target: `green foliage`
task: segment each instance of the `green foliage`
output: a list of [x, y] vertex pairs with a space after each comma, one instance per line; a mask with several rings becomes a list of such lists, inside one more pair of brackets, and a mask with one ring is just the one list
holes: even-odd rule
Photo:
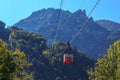
[[66, 45], [62, 42], [54, 42], [52, 45], [53, 50], [59, 52], [60, 52], [64, 49]]
[[94, 69], [92, 69], [88, 70], [89, 78], [91, 80], [120, 80], [120, 40], [118, 40], [118, 41], [114, 43], [114, 44], [110, 46], [108, 50], [108, 54], [104, 55], [103, 58], [98, 60], [96, 64]]
[[72, 47], [71, 52], [73, 55], [73, 64], [69, 65], [65, 65], [63, 62], [63, 56], [66, 52], [66, 44], [62, 42], [55, 42], [51, 45], [53, 46], [49, 48], [48, 49], [43, 51], [43, 53], [40, 57], [39, 60], [40, 58], [39, 64], [38, 62], [39, 66], [37, 69], [39, 72], [42, 72], [42, 74], [39, 74], [40, 78], [40, 79], [47, 80], [86, 80], [88, 79], [87, 72], [86, 72], [88, 67], [93, 67], [94, 65], [95, 60], [94, 62], [94, 60], [87, 57], [75, 48], [73, 48]]
[[45, 40], [41, 35], [37, 34], [31, 32], [31, 33], [24, 30], [13, 30], [15, 31], [11, 31], [13, 32], [11, 33], [9, 38], [10, 48], [14, 49], [17, 48], [18, 48], [28, 54], [35, 53], [33, 54], [37, 53], [35, 54], [40, 53], [41, 53], [43, 48], [44, 50], [46, 47], [46, 42], [45, 44], [46, 41]]
[[[34, 76], [36, 80], [38, 80], [40, 72], [36, 69], [41, 66], [38, 64], [42, 64], [44, 62], [40, 62], [40, 56], [45, 49], [47, 48], [45, 39], [40, 35], [35, 33], [25, 31], [25, 30], [14, 28], [16, 29], [13, 29], [10, 35], [9, 40], [9, 48], [13, 50], [15, 50], [17, 48], [26, 53], [27, 58], [29, 62], [33, 64], [34, 65], [28, 68], [27, 67], [27, 71], [35, 73], [32, 75]], [[37, 79], [36, 77], [37, 75]]]
[[18, 49], [14, 50], [16, 51], [12, 51], [8, 49], [7, 49], [6, 45], [1, 39], [0, 42], [0, 80], [27, 80], [23, 78], [27, 76], [31, 76], [27, 74], [28, 73], [24, 71], [24, 68], [30, 66], [30, 65], [27, 61], [24, 53], [22, 52]]
[[28, 32], [24, 30], [19, 30], [15, 28], [10, 35], [9, 39], [10, 47], [9, 45], [10, 49], [12, 47], [13, 51], [15, 48], [19, 48], [21, 51], [25, 52], [28, 59], [33, 65], [34, 66], [29, 67], [28, 71], [34, 73], [33, 75], [35, 79], [36, 80], [79, 80], [77, 79], [87, 80], [88, 78], [87, 72], [86, 71], [88, 67], [92, 67], [93, 66], [95, 61], [94, 60], [89, 58], [84, 55], [79, 51], [75, 48], [73, 48], [71, 49], [74, 56], [74, 63], [71, 65], [67, 65], [63, 64], [63, 56], [65, 52], [62, 51], [66, 48], [66, 44], [62, 42], [54, 42], [51, 47], [48, 48], [46, 45], [46, 41], [45, 40], [41, 35], [33, 33]]

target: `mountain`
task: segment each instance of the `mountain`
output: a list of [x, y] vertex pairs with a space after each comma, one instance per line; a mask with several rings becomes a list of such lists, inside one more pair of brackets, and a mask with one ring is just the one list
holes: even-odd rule
[[[110, 36], [110, 32], [108, 31], [104, 28], [99, 25], [95, 22], [94, 21], [92, 17], [90, 18], [87, 17], [85, 10], [81, 11], [82, 10], [75, 11], [77, 12], [72, 13], [68, 11], [58, 10], [60, 9], [47, 8], [49, 9], [44, 9], [34, 12], [28, 17], [22, 20], [21, 20], [17, 23], [14, 25], [20, 28], [22, 28], [32, 32], [35, 32], [43, 35], [47, 41], [47, 44], [51, 44], [54, 40], [55, 39], [55, 35], [56, 31], [57, 31], [57, 34], [56, 41], [61, 41], [65, 42], [69, 41], [73, 38], [80, 28], [81, 23], [82, 25], [88, 18], [88, 22], [87, 23], [81, 32], [75, 39], [72, 43], [72, 45], [77, 47], [82, 51], [87, 54], [92, 56], [92, 57], [96, 58], [100, 57], [99, 54], [107, 53], [106, 52], [109, 45], [106, 39], [106, 36], [107, 38], [109, 34]], [[60, 15], [58, 17], [58, 15], [60, 11]], [[57, 20], [60, 19], [59, 21]], [[57, 30], [58, 29], [58, 32]]]
[[110, 44], [118, 40], [119, 38], [120, 40], [120, 23], [115, 22], [108, 20], [99, 20], [95, 22], [100, 25], [100, 26], [106, 28], [109, 32], [110, 30], [110, 35], [108, 35], [107, 40], [108, 44]]
[[[36, 80], [71, 80], [77, 80], [81, 79], [84, 80], [88, 80], [87, 69], [94, 66], [95, 62], [92, 58], [85, 55], [75, 48], [72, 47], [71, 50], [72, 55], [73, 53], [73, 64], [69, 65], [63, 64], [63, 55], [66, 54], [66, 50], [65, 51], [66, 45], [66, 44], [62, 42], [55, 42], [50, 46], [49, 47], [46, 45], [46, 41], [42, 35], [31, 32], [29, 32], [23, 29], [13, 26], [8, 29], [7, 29], [10, 33], [9, 34], [8, 40], [7, 38], [8, 43], [6, 43], [8, 48], [13, 51], [17, 48], [19, 49], [26, 54], [27, 60], [32, 64], [29, 68], [25, 68], [29, 74], [31, 74], [34, 78]], [[1, 33], [4, 29], [6, 32], [6, 30], [3, 26], [5, 26], [5, 24], [1, 23], [2, 26], [0, 30]], [[5, 36], [0, 36], [1, 40], [3, 37], [7, 37]], [[65, 52], [63, 52], [64, 50]]]
[[[8, 41], [7, 45], [9, 49], [14, 50], [17, 48], [18, 48], [22, 51], [26, 53], [27, 59], [33, 65], [28, 68], [25, 69], [33, 76], [35, 80], [88, 80], [87, 70], [92, 67], [94, 66], [96, 61], [92, 58], [84, 54], [79, 50], [75, 47], [71, 46], [71, 51], [70, 51], [73, 56], [73, 64], [69, 65], [63, 64], [63, 55], [67, 53], [66, 48], [66, 44], [63, 42], [53, 42], [51, 46], [47, 46], [46, 43], [46, 41], [42, 35], [31, 32], [29, 32], [21, 28], [16, 28], [18, 27], [13, 26], [8, 29], [4, 28], [5, 24], [2, 22], [1, 21], [2, 28], [1, 26], [0, 32], [2, 32], [2, 30], [6, 30], [3, 32], [6, 33], [6, 31], [9, 31], [9, 34], [8, 39], [5, 39]], [[117, 34], [110, 35], [113, 36], [118, 36], [119, 34], [119, 32], [115, 33]], [[3, 37], [7, 37], [5, 36], [0, 36], [1, 40]], [[112, 37], [111, 39], [113, 39]]]
[[5, 23], [1, 21], [0, 22], [0, 38], [4, 41], [8, 43], [8, 39], [10, 34], [10, 30], [6, 28], [5, 27]]
[[105, 28], [109, 31], [112, 32], [120, 31], [120, 23], [118, 23], [108, 20], [100, 20], [96, 21], [96, 23]]
[[[36, 34], [31, 32], [31, 33], [26, 31], [22, 29], [17, 29], [17, 28], [13, 30], [12, 30], [10, 35], [9, 38], [9, 47], [14, 50], [14, 49], [18, 48], [25, 52], [26, 54], [35, 53], [39, 53], [39, 54], [43, 52], [41, 51], [44, 50], [47, 48], [46, 41], [43, 37], [42, 35]], [[36, 57], [37, 55], [38, 54], [35, 55]]]
[[79, 51], [75, 48], [72, 48], [71, 51], [73, 55], [73, 64], [69, 65], [63, 64], [63, 55], [66, 53], [63, 53], [63, 51], [66, 47], [66, 44], [62, 42], [54, 42], [49, 48], [46, 44], [46, 41], [42, 35], [31, 32], [29, 32], [25, 30], [16, 28], [17, 27], [12, 27], [10, 36], [9, 37], [9, 48], [11, 48], [13, 50], [17, 48], [18, 48], [22, 51], [26, 53], [27, 58], [29, 62], [33, 64], [29, 69], [27, 69], [33, 76], [35, 79], [36, 80], [77, 80], [81, 79], [84, 80], [88, 80], [87, 69], [94, 66], [95, 62], [93, 59], [85, 55]]

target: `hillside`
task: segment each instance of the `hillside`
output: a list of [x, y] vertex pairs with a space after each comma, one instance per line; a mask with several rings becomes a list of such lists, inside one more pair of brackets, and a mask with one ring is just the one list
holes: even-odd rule
[[[94, 22], [93, 18], [91, 17], [86, 25], [82, 31], [78, 36], [73, 42], [72, 45], [77, 47], [83, 52], [95, 58], [102, 57], [99, 55], [103, 55], [101, 54], [106, 53], [107, 49], [110, 44], [108, 40], [106, 39], [110, 34], [111, 33], [104, 28]], [[52, 44], [53, 41], [55, 37], [55, 33], [57, 29], [57, 25], [58, 21], [57, 22], [59, 9], [47, 8], [49, 9], [44, 9], [34, 12], [28, 17], [24, 19], [19, 21], [19, 22], [14, 25], [16, 26], [25, 29], [29, 31], [35, 32], [43, 35], [47, 41], [47, 44]], [[88, 18], [86, 15], [86, 14], [85, 10], [81, 11], [82, 10], [75, 11], [77, 12], [72, 13], [68, 11], [65, 11], [61, 10], [60, 19], [60, 23], [58, 29], [57, 41], [61, 41], [65, 42], [70, 41], [80, 28], [80, 25], [84, 23]]]
[[108, 44], [110, 44], [118, 40], [119, 38], [120, 40], [120, 23], [115, 22], [108, 20], [99, 20], [95, 22], [100, 25], [100, 26], [106, 28], [109, 32], [110, 30], [110, 36], [109, 34], [107, 38], [106, 38], [108, 42]]
[[95, 61], [91, 58], [85, 55], [78, 50], [76, 49], [78, 48], [72, 48], [72, 52], [74, 57], [74, 61], [73, 64], [69, 65], [67, 65], [63, 64], [63, 54], [66, 54], [61, 52], [66, 48], [66, 44], [62, 42], [55, 42], [50, 46], [49, 47], [46, 45], [46, 41], [42, 35], [31, 32], [25, 31], [27, 30], [20, 29], [14, 26], [8, 29], [11, 31], [11, 32], [9, 36], [9, 41], [8, 48], [12, 50], [15, 50], [17, 48], [26, 53], [27, 59], [29, 62], [33, 64], [30, 68], [27, 68], [27, 71], [31, 74], [32, 74], [35, 80], [60, 80], [58, 79], [65, 80], [76, 80], [80, 79], [84, 80], [88, 80], [87, 69], [94, 66]]
[[[48, 46], [46, 45], [46, 41], [42, 35], [31, 32], [29, 32], [23, 29], [13, 26], [8, 29], [2, 27], [6, 25], [2, 22], [3, 25], [2, 26], [0, 32], [2, 29], [6, 31], [6, 29], [9, 33], [9, 37], [8, 35], [6, 35], [10, 38], [5, 40], [9, 41], [7, 45], [9, 49], [14, 50], [17, 48], [18, 48], [22, 51], [26, 53], [28, 61], [33, 64], [30, 68], [26, 68], [27, 71], [31, 74], [32, 74], [35, 80], [88, 80], [88, 76], [87, 71], [89, 68], [94, 66], [96, 61], [90, 57], [86, 55], [79, 50], [75, 47], [72, 46], [71, 51], [71, 52], [73, 55], [73, 64], [69, 65], [67, 65], [63, 64], [63, 55], [66, 54], [66, 51], [63, 50], [66, 48], [66, 44], [63, 42], [55, 42]], [[116, 33], [112, 34], [110, 34], [107, 38], [110, 43], [109, 44], [113, 41], [117, 39], [118, 39], [120, 33], [118, 30]], [[1, 39], [5, 39], [3, 38], [7, 36], [0, 36]]]
[[105, 28], [109, 31], [112, 32], [120, 31], [120, 23], [115, 22], [107, 20], [100, 20], [96, 21], [96, 23]]

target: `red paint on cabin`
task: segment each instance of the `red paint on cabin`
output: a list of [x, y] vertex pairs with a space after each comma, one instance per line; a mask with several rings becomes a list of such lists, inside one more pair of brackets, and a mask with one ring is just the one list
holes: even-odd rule
[[70, 54], [64, 54], [63, 61], [64, 64], [72, 64], [73, 62], [73, 56]]

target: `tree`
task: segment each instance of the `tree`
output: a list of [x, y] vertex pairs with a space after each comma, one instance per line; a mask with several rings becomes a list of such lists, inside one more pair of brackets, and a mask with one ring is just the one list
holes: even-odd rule
[[88, 76], [86, 70], [87, 72], [88, 67], [93, 67], [95, 62], [94, 60], [90, 58], [85, 56], [83, 53], [76, 49], [74, 49], [71, 45], [71, 53], [73, 56], [73, 64], [69, 65], [64, 64], [63, 61], [63, 55], [67, 53], [66, 44], [62, 42], [54, 42], [52, 45], [52, 47], [50, 47], [46, 50], [44, 50], [42, 54], [40, 60], [39, 58], [40, 63], [38, 68], [36, 69], [39, 70], [39, 71], [44, 73], [40, 74], [39, 73], [40, 79], [41, 80], [43, 80], [41, 79], [46, 80], [88, 80]]
[[24, 68], [29, 66], [31, 64], [27, 62], [25, 55], [25, 53], [20, 51], [19, 49], [14, 50], [16, 51], [12, 51], [8, 49], [7, 48], [6, 43], [1, 40], [0, 41], [0, 80], [28, 80], [26, 79], [29, 75], [30, 78], [30, 75], [26, 72]]
[[120, 40], [116, 41], [113, 45], [110, 46], [108, 50], [108, 54], [104, 55], [103, 58], [98, 60], [94, 68], [95, 69], [92, 69], [88, 70], [89, 78], [91, 80], [120, 80]]

